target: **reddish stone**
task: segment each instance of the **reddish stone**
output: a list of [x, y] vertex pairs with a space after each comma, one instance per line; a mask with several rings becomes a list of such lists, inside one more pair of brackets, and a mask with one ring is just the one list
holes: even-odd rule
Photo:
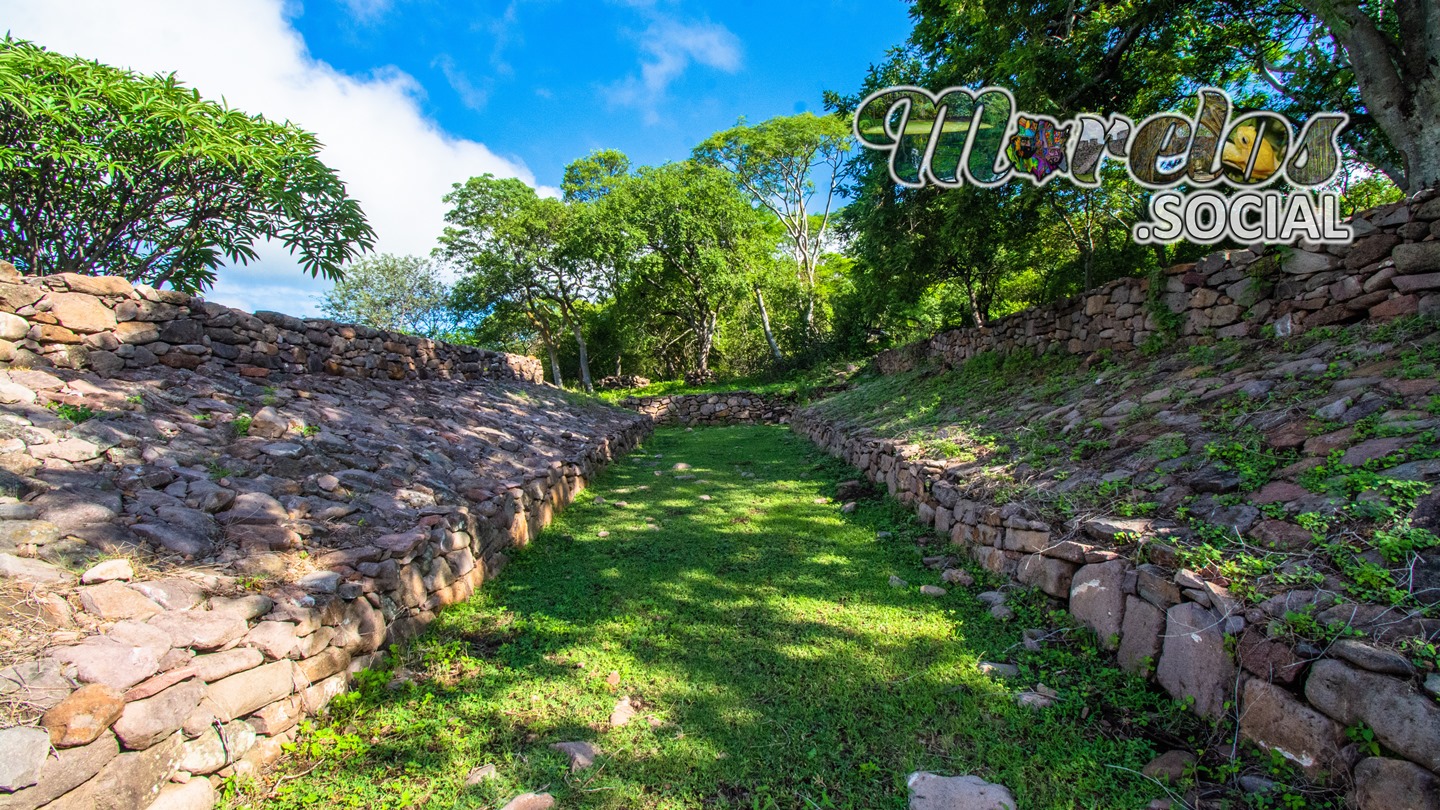
[[1296, 699], [1283, 689], [1255, 677], [1244, 684], [1240, 728], [1243, 736], [1297, 764], [1312, 779], [1343, 766], [1340, 750], [1344, 743], [1342, 728], [1334, 721]]
[[1237, 647], [1237, 657], [1242, 668], [1269, 681], [1286, 685], [1294, 684], [1303, 675], [1308, 663], [1296, 655], [1288, 645], [1267, 638], [1261, 633], [1252, 629], [1243, 634]]
[[1372, 460], [1383, 458], [1405, 448], [1411, 442], [1401, 436], [1370, 439], [1352, 447], [1345, 453], [1341, 463], [1352, 466], [1360, 466]]
[[82, 687], [45, 713], [40, 723], [49, 731], [52, 744], [58, 748], [65, 748], [86, 745], [94, 741], [119, 718], [125, 707], [125, 700], [117, 691], [103, 684], [92, 684]]
[[1303, 422], [1291, 422], [1270, 431], [1266, 436], [1267, 442], [1273, 447], [1280, 449], [1302, 446], [1310, 436]]
[[1375, 757], [1361, 760], [1355, 769], [1355, 791], [1353, 799], [1358, 810], [1395, 810], [1403, 807], [1412, 810], [1440, 810], [1440, 778], [1420, 766], [1403, 760]]
[[1264, 520], [1249, 531], [1249, 535], [1269, 548], [1295, 551], [1303, 548], [1313, 540], [1313, 533], [1285, 520]]
[[1272, 481], [1251, 497], [1252, 503], [1257, 504], [1283, 503], [1299, 500], [1310, 495], [1309, 491], [1298, 485], [1287, 481]]
[[1349, 445], [1354, 434], [1354, 430], [1350, 428], [1340, 430], [1314, 437], [1304, 442], [1304, 451], [1307, 455], [1318, 456], [1327, 456], [1331, 451], [1343, 448]]
[[[1412, 294], [1408, 294], [1389, 299], [1370, 308], [1369, 314], [1372, 319], [1388, 319], [1416, 314], [1419, 309], [1419, 298]], [[1397, 284], [1403, 276], [1397, 276], [1394, 280]]]

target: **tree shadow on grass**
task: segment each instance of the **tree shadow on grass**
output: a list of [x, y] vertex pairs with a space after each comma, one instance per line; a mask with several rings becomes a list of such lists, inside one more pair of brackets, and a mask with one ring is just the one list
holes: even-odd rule
[[[1142, 806], [1158, 792], [1143, 779], [1106, 765], [1140, 770], [1153, 746], [1081, 718], [1088, 704], [1116, 697], [1138, 712], [1161, 712], [1161, 700], [1142, 689], [1113, 696], [1073, 693], [1042, 713], [1016, 707], [1012, 693], [1034, 683], [1003, 682], [975, 670], [981, 658], [1018, 658], [1019, 628], [1000, 626], [971, 594], [957, 590], [938, 600], [887, 584], [892, 572], [916, 584], [936, 582], [936, 573], [923, 568], [914, 541], [924, 531], [891, 499], [867, 500], [848, 516], [826, 497], [851, 472], [786, 430], [748, 427], [659, 432], [641, 452], [608, 470], [576, 504], [466, 605], [452, 607], [399, 658], [422, 676], [397, 692], [372, 683], [339, 709], [339, 724], [361, 740], [349, 762], [295, 783], [324, 797], [344, 794], [369, 806], [403, 806], [402, 799], [459, 807], [497, 807], [516, 793], [548, 787], [564, 807], [905, 807], [905, 775], [914, 770], [977, 774], [1012, 787], [1025, 807]], [[571, 774], [552, 742], [589, 739], [603, 752], [595, 768]], [[640, 716], [623, 728], [608, 728], [609, 712], [622, 695], [640, 707]], [[484, 761], [499, 764], [501, 777], [473, 789], [462, 786], [466, 771]], [[1095, 673], [1046, 673], [1065, 684]], [[1075, 669], [1097, 664], [1076, 657]], [[1095, 683], [1125, 684], [1107, 675]]]

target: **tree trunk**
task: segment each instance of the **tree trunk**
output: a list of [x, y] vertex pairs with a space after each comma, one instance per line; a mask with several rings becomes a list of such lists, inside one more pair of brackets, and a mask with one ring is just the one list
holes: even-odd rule
[[571, 318], [571, 326], [577, 346], [581, 380], [584, 390], [588, 393], [593, 393], [594, 389], [588, 364], [588, 357], [587, 346], [578, 320]]
[[697, 351], [698, 371], [703, 375], [708, 374], [708, 364], [713, 345], [714, 332], [718, 316], [714, 313], [710, 313], [697, 326]]
[[554, 384], [563, 389], [564, 385], [553, 336], [546, 321], [536, 313], [532, 312], [530, 317], [540, 331], [542, 340], [549, 356]]
[[783, 363], [783, 357], [773, 333], [768, 313], [759, 284], [753, 286], [753, 290], [757, 303], [764, 335], [771, 350], [772, 355], [777, 365]]
[[1402, 156], [1404, 176], [1399, 185], [1409, 193], [1440, 185], [1440, 35], [1440, 11], [1431, 0], [1403, 0], [1394, 4], [1398, 37], [1394, 39], [1380, 29], [1356, 0], [1302, 0], [1302, 4], [1321, 20], [1344, 51], [1354, 71], [1360, 95], [1368, 111]]

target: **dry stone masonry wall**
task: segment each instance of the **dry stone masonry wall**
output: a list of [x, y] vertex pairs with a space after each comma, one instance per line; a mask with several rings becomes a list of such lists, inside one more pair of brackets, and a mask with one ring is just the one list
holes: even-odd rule
[[983, 352], [1064, 350], [1078, 355], [1103, 350], [1128, 351], [1167, 336], [1167, 329], [1182, 338], [1258, 337], [1267, 329], [1283, 337], [1314, 327], [1417, 314], [1440, 314], [1440, 197], [1430, 190], [1407, 200], [1358, 215], [1351, 220], [1356, 237], [1352, 245], [1216, 252], [1196, 263], [1171, 266], [1158, 281], [1164, 288], [1152, 289], [1152, 279], [1125, 278], [1063, 301], [1014, 314], [983, 328], [952, 330], [875, 357], [881, 373], [897, 373], [934, 360], [954, 367]]
[[[1376, 639], [1440, 634], [1440, 625], [1396, 608], [1346, 603], [1311, 592], [1295, 591], [1247, 608], [1223, 587], [1180, 567], [1163, 542], [1149, 544], [1146, 563], [1137, 564], [1109, 548], [1122, 536], [1156, 538], [1156, 528], [1147, 520], [1092, 519], [1076, 524], [1054, 524], [1032, 518], [1020, 504], [999, 505], [960, 497], [942, 462], [918, 457], [916, 450], [899, 442], [849, 432], [802, 409], [791, 426], [917, 510], [920, 519], [987, 570], [1039, 589], [1062, 604], [1079, 623], [1093, 630], [1126, 671], [1152, 679], [1176, 699], [1193, 701], [1193, 711], [1212, 719], [1235, 715], [1242, 736], [1287, 758], [1311, 776], [1350, 774], [1355, 781], [1357, 806], [1362, 810], [1435, 807], [1440, 790], [1440, 708], [1434, 674], [1424, 685], [1405, 656], [1358, 638], [1337, 641], [1327, 650], [1267, 638], [1263, 627], [1315, 603], [1317, 622], [1346, 624]], [[1364, 724], [1394, 757], [1364, 756], [1348, 741], [1345, 730]]]
[[[1165, 536], [1165, 523], [1142, 519], [1095, 518], [1066, 522], [1043, 521], [1021, 503], [1002, 503], [961, 495], [972, 490], [958, 472], [975, 466], [928, 458], [922, 449], [823, 415], [823, 409], [801, 409], [791, 426], [916, 510], [921, 521], [985, 569], [1046, 593], [1095, 634], [1124, 669], [1150, 679], [1205, 717], [1235, 719], [1241, 736], [1285, 757], [1310, 775], [1352, 782], [1351, 801], [1361, 810], [1440, 807], [1440, 675], [1425, 675], [1387, 644], [1403, 638], [1440, 639], [1440, 622], [1408, 609], [1343, 601], [1332, 591], [1294, 590], [1248, 606], [1214, 581], [1183, 568]], [[982, 352], [1131, 350], [1162, 334], [1156, 302], [1174, 314], [1169, 322], [1181, 338], [1258, 338], [1266, 329], [1282, 337], [1317, 327], [1440, 312], [1440, 200], [1433, 192], [1356, 217], [1354, 245], [1272, 252], [1226, 251], [1166, 271], [1159, 291], [1143, 279], [1124, 279], [1057, 305], [1018, 313], [983, 329], [955, 330], [877, 357], [878, 370], [890, 375], [923, 366], [956, 367]], [[1344, 625], [1356, 634], [1325, 647], [1268, 636], [1266, 627], [1296, 613], [1312, 615], [1319, 626]], [[1405, 444], [1406, 439], [1384, 438], [1346, 450], [1345, 463], [1361, 463]], [[1345, 733], [1361, 725], [1371, 730], [1386, 755], [1361, 752]], [[1403, 380], [1390, 384], [1390, 393], [1432, 392], [1434, 380]], [[1287, 498], [1314, 497], [1296, 485], [1281, 481], [1270, 486]], [[1273, 383], [1241, 380], [1219, 388], [1221, 394]], [[1298, 439], [1318, 446], [1334, 435], [1348, 441], [1352, 431]], [[1115, 548], [1140, 548], [1132, 560]]]
[[465, 598], [504, 567], [509, 549], [528, 541], [609, 461], [633, 448], [652, 428], [649, 419], [613, 407], [577, 405], [539, 384], [536, 361], [282, 316], [252, 316], [105, 278], [61, 277], [0, 282], [8, 368], [0, 371], [0, 598], [8, 609], [0, 640], [0, 809], [209, 808], [220, 777], [257, 772], [276, 759], [301, 719], [322, 710], [387, 644], [416, 635], [440, 608]]
[[795, 407], [793, 400], [784, 397], [766, 396], [743, 391], [721, 393], [630, 397], [622, 401], [622, 407], [637, 411], [648, 417], [657, 424], [686, 425], [787, 424]]
[[99, 374], [161, 366], [210, 372], [226, 369], [259, 380], [273, 373], [319, 373], [363, 379], [506, 379], [541, 383], [543, 373], [539, 360], [320, 319], [301, 319], [273, 312], [246, 313], [179, 292], [134, 286], [122, 278], [85, 276], [69, 273], [38, 277], [21, 276], [10, 263], [0, 261], [0, 362], [25, 366], [52, 365], [63, 368], [92, 368]]

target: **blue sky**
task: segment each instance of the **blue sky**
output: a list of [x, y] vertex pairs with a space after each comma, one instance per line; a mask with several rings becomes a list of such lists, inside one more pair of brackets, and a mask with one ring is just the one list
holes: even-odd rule
[[559, 0], [518, 0], [459, 4], [437, 0], [308, 0], [293, 21], [315, 57], [356, 75], [391, 65], [416, 78], [424, 88], [423, 109], [449, 132], [477, 140], [529, 166], [540, 184], [556, 186], [566, 163], [597, 148], [620, 148], [641, 164], [684, 158], [697, 141], [745, 116], [752, 121], [809, 110], [821, 112], [823, 90], [854, 91], [868, 66], [909, 34], [908, 4], [900, 0], [811, 0], [807, 2], [563, 2]]
[[[460, 3], [438, 0], [0, 0], [0, 29], [55, 50], [150, 74], [172, 72], [206, 97], [277, 120], [290, 120], [320, 136], [323, 159], [338, 172], [377, 230], [377, 252], [428, 256], [443, 228], [443, 197], [453, 184], [483, 173], [517, 178], [555, 194], [566, 164], [598, 148], [619, 148], [638, 165], [684, 159], [695, 144], [743, 116], [753, 122], [806, 110], [822, 112], [822, 91], [855, 92], [869, 67], [906, 38], [911, 28], [905, 0], [733, 0], [724, 4], [671, 0], [487, 0]], [[291, 255], [267, 243], [249, 266], [223, 269], [208, 299], [243, 309], [313, 315], [330, 283], [304, 275]]]

